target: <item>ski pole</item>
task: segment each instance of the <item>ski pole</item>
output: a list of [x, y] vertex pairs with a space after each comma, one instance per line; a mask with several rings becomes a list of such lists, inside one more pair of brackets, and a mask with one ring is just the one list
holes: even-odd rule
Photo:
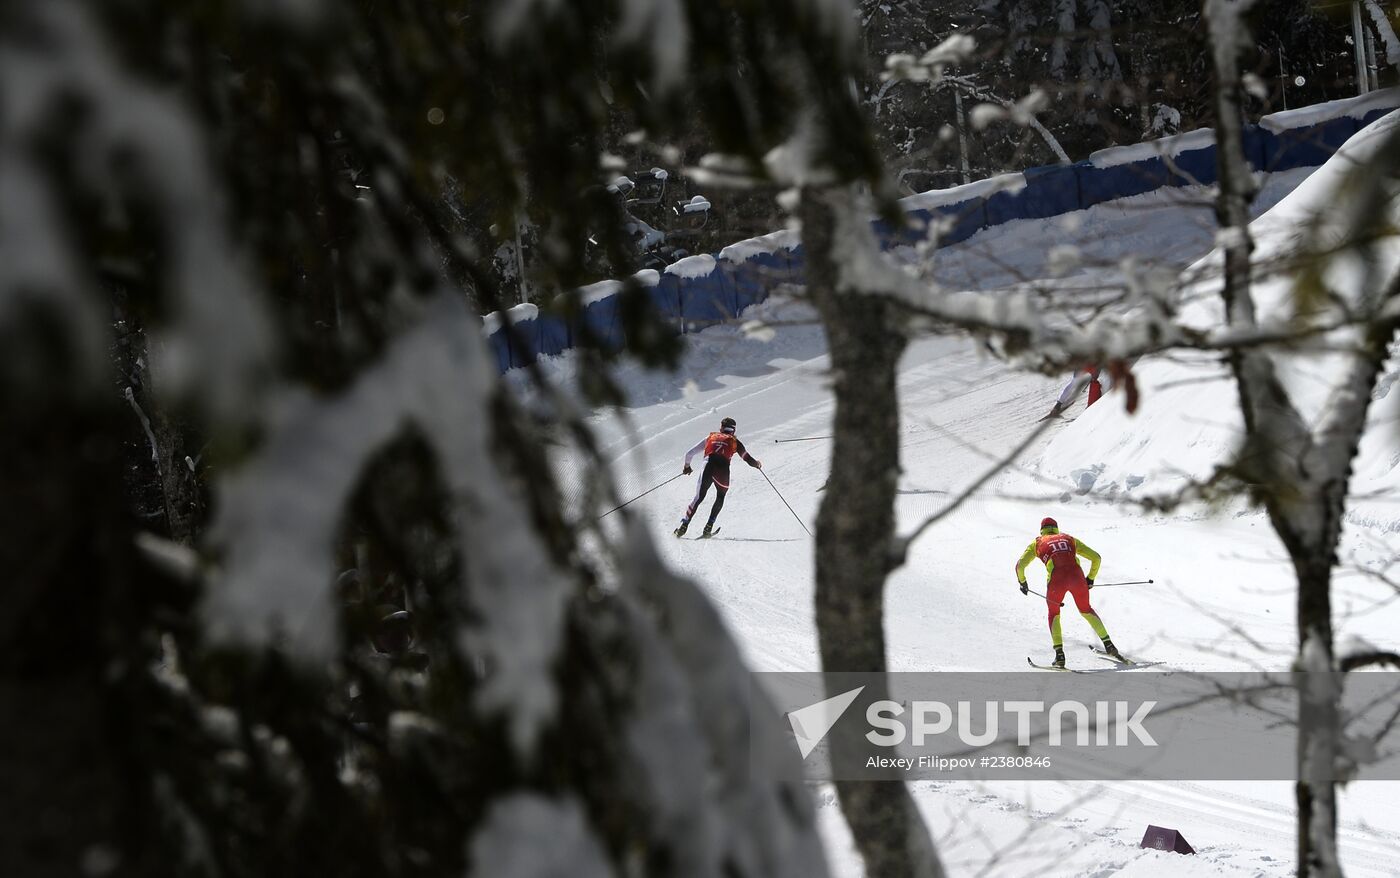
[[611, 509], [599, 516], [599, 520], [604, 517], [622, 508], [679, 478], [686, 474], [682, 472], [670, 478], [640, 494]]
[[[1027, 592], [1029, 594], [1038, 596], [1043, 598], [1049, 601], [1048, 595], [1039, 592], [1033, 589], [1028, 589]], [[1065, 604], [1061, 601], [1060, 606], [1062, 606]]]
[[1154, 579], [1145, 579], [1147, 580], [1126, 581], [1103, 583], [1094, 583], [1093, 587], [1126, 586], [1144, 584], [1154, 584]]
[[812, 535], [803, 521], [792, 508], [761, 467], [760, 472], [795, 518], [810, 538]]
[[775, 444], [792, 442], [815, 441], [833, 438], [827, 434], [822, 436], [817, 436], [786, 439], [778, 439], [774, 440]]

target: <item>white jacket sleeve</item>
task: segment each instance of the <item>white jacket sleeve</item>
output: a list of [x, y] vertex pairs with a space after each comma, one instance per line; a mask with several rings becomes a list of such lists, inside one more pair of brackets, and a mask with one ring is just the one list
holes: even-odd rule
[[[1062, 390], [1057, 400], [1057, 404], [1062, 408], [1068, 407], [1088, 385], [1091, 379], [1081, 371], [1076, 371]], [[1083, 376], [1083, 384], [1079, 383]]]
[[706, 440], [707, 439], [701, 439], [698, 443], [687, 452], [684, 459], [684, 466], [689, 467], [691, 464], [692, 458], [703, 450]]

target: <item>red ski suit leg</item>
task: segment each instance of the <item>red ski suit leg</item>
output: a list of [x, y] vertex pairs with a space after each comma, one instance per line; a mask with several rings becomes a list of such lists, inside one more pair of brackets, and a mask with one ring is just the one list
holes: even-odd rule
[[1072, 571], [1067, 575], [1052, 575], [1047, 587], [1048, 621], [1053, 624], [1061, 609], [1066, 593], [1073, 597], [1076, 607], [1081, 614], [1097, 615], [1091, 606], [1088, 586], [1082, 574], [1076, 576], [1077, 571]]

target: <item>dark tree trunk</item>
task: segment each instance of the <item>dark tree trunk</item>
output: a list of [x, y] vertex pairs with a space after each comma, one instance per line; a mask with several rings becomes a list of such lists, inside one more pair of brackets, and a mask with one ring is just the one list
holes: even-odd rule
[[[1330, 606], [1330, 581], [1345, 493], [1346, 472], [1330, 491], [1307, 461], [1317, 444], [1283, 387], [1266, 352], [1236, 348], [1228, 356], [1240, 399], [1247, 440], [1238, 464], [1239, 472], [1264, 506], [1295, 567], [1298, 583], [1299, 668], [1302, 673], [1298, 722], [1297, 849], [1299, 878], [1319, 875], [1334, 878], [1342, 873], [1336, 859], [1336, 782], [1331, 778], [1340, 735], [1338, 691], [1331, 687], [1333, 652]], [[1249, 204], [1256, 190], [1244, 154], [1242, 92], [1238, 55], [1243, 38], [1239, 16], [1249, 4], [1227, 9], [1207, 1], [1205, 15], [1218, 21], [1211, 27], [1219, 189], [1215, 215], [1226, 234], [1222, 294], [1229, 324], [1239, 329], [1253, 328], [1257, 321], [1252, 291], [1252, 240], [1249, 233]]]
[[[125, 771], [131, 739], [124, 731], [132, 721], [120, 679], [147, 660], [131, 651], [147, 605], [141, 601], [157, 589], [153, 578], [132, 576], [133, 534], [121, 482], [120, 425], [125, 414], [114, 397], [74, 393], [66, 380], [72, 353], [43, 339], [43, 332], [0, 332], [13, 363], [35, 364], [35, 374], [55, 376], [51, 385], [33, 386], [13, 379], [23, 369], [0, 369], [0, 422], [18, 426], [0, 435], [0, 455], [6, 462], [5, 503], [0, 512], [0, 568], [5, 569], [4, 612], [0, 614], [0, 718], [0, 872], [37, 877], [83, 875], [83, 860], [101, 863], [136, 841], [132, 828], [140, 811], [136, 784], [150, 781]], [[143, 874], [127, 859], [124, 874]]]
[[147, 393], [136, 395], [136, 400], [149, 417], [156, 447], [156, 458], [169, 533], [172, 540], [187, 545], [192, 543], [197, 532], [197, 521], [200, 505], [200, 488], [187, 451], [182, 433], [166, 414], [165, 408]]
[[131, 410], [131, 416], [139, 421], [142, 449], [137, 458], [143, 462], [142, 470], [151, 471], [159, 488], [168, 538], [185, 545], [191, 545], [198, 531], [202, 505], [202, 493], [193, 464], [193, 449], [187, 450], [183, 431], [169, 416], [154, 392], [150, 352], [144, 327], [140, 319], [126, 304], [126, 296], [119, 290], [113, 290], [114, 316], [117, 326], [125, 330], [118, 343], [118, 366], [123, 377], [123, 392]]
[[[1339, 704], [1340, 682], [1335, 668], [1330, 599], [1331, 553], [1317, 549], [1302, 556], [1295, 554], [1293, 558], [1298, 581], [1297, 618], [1301, 665], [1305, 675], [1299, 714], [1298, 747], [1299, 776], [1296, 788], [1297, 822], [1297, 874], [1302, 878], [1315, 875], [1340, 876], [1336, 849], [1337, 785], [1331, 776], [1339, 751], [1341, 720]], [[1314, 665], [1324, 662], [1326, 674]]]
[[[901, 311], [887, 298], [840, 288], [832, 251], [836, 219], [830, 194], [808, 191], [803, 200], [803, 244], [806, 255], [807, 291], [821, 314], [828, 340], [836, 405], [831, 470], [816, 526], [816, 621], [824, 671], [885, 672], [886, 664], [883, 618], [885, 580], [892, 567], [899, 446], [896, 368], [908, 340], [900, 329]], [[836, 787], [843, 811], [865, 863], [866, 875], [888, 878], [941, 876], [943, 872], [932, 842], [904, 783], [896, 781], [837, 781]], [[833, 760], [848, 763], [859, 758], [840, 737], [833, 739]]]

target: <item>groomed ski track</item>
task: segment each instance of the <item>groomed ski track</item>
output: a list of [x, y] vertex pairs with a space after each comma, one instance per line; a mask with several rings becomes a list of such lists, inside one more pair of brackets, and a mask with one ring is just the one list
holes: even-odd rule
[[[1191, 671], [1287, 668], [1295, 638], [1289, 566], [1265, 519], [1254, 513], [1147, 515], [1075, 492], [1073, 484], [1039, 475], [1037, 459], [1057, 423], [1021, 461], [923, 536], [887, 588], [886, 621], [890, 667], [896, 671], [1030, 671], [1024, 657], [1050, 662], [1044, 600], [1019, 595], [1011, 568], [1045, 514], [1104, 554], [1103, 579], [1156, 579], [1155, 585], [1095, 590], [1093, 600], [1120, 647], [1131, 656]], [[953, 876], [1285, 876], [1293, 873], [1292, 785], [1288, 783], [982, 783], [929, 781], [910, 785]], [[726, 415], [737, 419], [740, 437], [813, 530], [831, 449], [828, 441], [776, 442], [828, 434], [832, 411], [822, 333], [805, 305], [770, 301], [747, 313], [773, 323], [772, 338], [752, 337], [731, 325], [687, 336], [688, 352], [678, 374], [653, 373], [629, 363], [618, 370], [631, 401], [624, 417], [598, 416], [598, 433], [626, 498], [678, 473], [683, 453]], [[647, 523], [671, 564], [703, 585], [728, 620], [755, 670], [813, 670], [819, 667], [812, 617], [812, 542], [760, 475], [737, 461], [718, 536], [710, 540], [677, 540], [670, 534], [695, 488], [693, 476], [678, 480], [628, 508]], [[904, 532], [935, 511], [1035, 428], [1066, 379], [1014, 373], [963, 338], [928, 338], [912, 343], [900, 367], [902, 459], [898, 513]], [[1179, 266], [1211, 249], [1214, 222], [1199, 190], [1182, 189], [1107, 204], [1061, 219], [1009, 223], [939, 253], [940, 275], [953, 285], [994, 287], [1046, 276], [1045, 257], [1053, 246], [1074, 243], [1095, 266], [1052, 282], [1085, 285], [1111, 278], [1121, 257], [1164, 258]], [[1348, 876], [1393, 876], [1400, 868], [1400, 783], [1370, 782], [1347, 788], [1341, 813], [1342, 861]], [[829, 789], [820, 789], [820, 816], [834, 875], [851, 878], [863, 872]], [[1353, 634], [1388, 643], [1400, 626], [1400, 610], [1393, 605], [1339, 625], [1339, 640]], [[1137, 844], [1149, 822], [1179, 829], [1200, 852], [1195, 858], [1138, 849]], [[1063, 623], [1070, 665], [1099, 666], [1086, 647], [1093, 635], [1071, 606]], [[1339, 614], [1384, 595], [1363, 582], [1339, 587]], [[1289, 172], [1268, 181], [1259, 207], [1267, 207], [1300, 182], [1306, 172]], [[573, 367], [568, 354], [544, 365], [564, 380]], [[714, 494], [710, 494], [691, 527], [702, 527]], [[1250, 633], [1251, 645], [1230, 631], [1232, 624]], [[1122, 405], [1121, 395], [1108, 395], [1102, 405]]]

